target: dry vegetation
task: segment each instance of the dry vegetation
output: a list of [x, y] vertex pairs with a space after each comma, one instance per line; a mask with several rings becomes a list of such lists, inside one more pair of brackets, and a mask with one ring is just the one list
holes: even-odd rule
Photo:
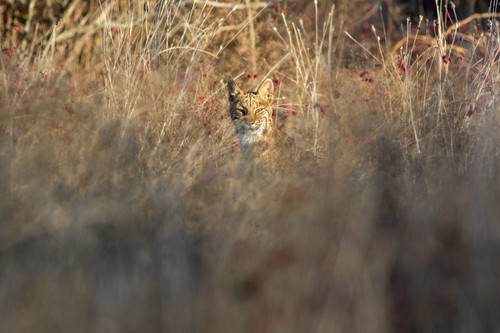
[[[1, 1], [0, 112], [0, 332], [500, 332], [500, 272], [500, 157], [499, 38], [497, 21], [468, 20], [457, 26], [452, 14], [399, 26], [396, 8], [388, 0], [381, 9], [369, 1], [338, 1], [334, 8], [327, 1], [229, 2], [201, 0], [175, 1]], [[231, 76], [248, 89], [266, 76], [274, 79], [277, 123], [296, 142], [292, 153], [284, 146], [275, 169], [260, 168], [257, 161], [242, 160], [227, 109], [226, 91], [222, 80]]]

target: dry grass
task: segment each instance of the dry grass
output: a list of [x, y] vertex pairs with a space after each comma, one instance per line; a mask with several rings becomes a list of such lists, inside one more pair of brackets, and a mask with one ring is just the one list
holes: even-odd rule
[[[391, 27], [381, 25], [378, 14], [358, 17], [352, 13], [374, 5], [365, 1], [343, 2], [332, 8], [324, 0], [317, 3], [247, 1], [232, 7], [218, 1], [137, 1], [132, 5], [119, 1], [105, 2], [62, 1], [41, 11], [36, 4], [16, 9], [4, 5], [2, 48], [0, 66], [0, 332], [497, 332], [500, 292], [498, 287], [500, 240], [500, 145], [499, 52], [498, 25], [483, 33], [464, 24], [457, 30], [424, 22], [407, 28], [401, 43]], [[275, 81], [277, 123], [295, 142], [293, 152], [284, 147], [273, 170], [261, 168], [258, 161], [242, 160], [230, 120], [223, 78], [239, 76], [240, 85], [249, 89], [267, 75]]]

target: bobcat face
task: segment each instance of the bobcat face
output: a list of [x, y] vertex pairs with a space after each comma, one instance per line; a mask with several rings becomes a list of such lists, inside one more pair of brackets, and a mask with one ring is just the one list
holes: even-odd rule
[[237, 136], [240, 142], [240, 147], [245, 150], [249, 148], [255, 143], [263, 141], [272, 136], [275, 129], [272, 122], [272, 117], [273, 85], [272, 80], [268, 78], [254, 91], [246, 92], [242, 91], [232, 79], [228, 80], [227, 86], [229, 95], [230, 113], [233, 123], [235, 127]]

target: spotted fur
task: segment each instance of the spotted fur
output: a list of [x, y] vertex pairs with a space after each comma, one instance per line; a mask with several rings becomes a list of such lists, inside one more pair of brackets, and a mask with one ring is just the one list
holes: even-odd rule
[[272, 144], [279, 134], [279, 130], [275, 128], [272, 118], [272, 113], [273, 91], [274, 87], [271, 79], [268, 78], [262, 82], [258, 88], [253, 91], [245, 92], [239, 88], [237, 84], [230, 78], [227, 83], [230, 109], [229, 109], [232, 120], [236, 130], [236, 134], [239, 140], [242, 151], [248, 151], [256, 145], [265, 144]]

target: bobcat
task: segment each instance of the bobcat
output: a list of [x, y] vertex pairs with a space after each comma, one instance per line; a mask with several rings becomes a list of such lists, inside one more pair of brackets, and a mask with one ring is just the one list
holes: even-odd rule
[[236, 130], [236, 134], [239, 140], [241, 150], [246, 154], [258, 147], [271, 151], [276, 144], [278, 139], [282, 137], [281, 131], [274, 126], [272, 118], [273, 111], [272, 106], [274, 85], [271, 79], [267, 78], [254, 91], [245, 92], [239, 88], [232, 78], [228, 80], [227, 85], [229, 97], [229, 109], [232, 120]]

